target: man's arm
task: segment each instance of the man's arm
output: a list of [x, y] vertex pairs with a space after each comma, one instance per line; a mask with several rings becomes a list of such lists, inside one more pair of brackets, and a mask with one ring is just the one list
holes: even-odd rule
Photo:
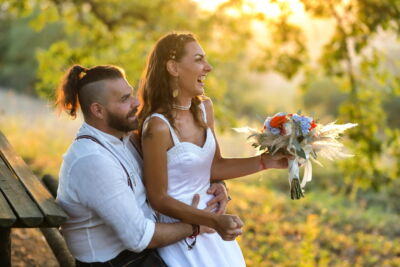
[[156, 225], [154, 234], [147, 248], [156, 248], [165, 246], [179, 241], [189, 236], [193, 233], [193, 228], [191, 225], [183, 223], [157, 223]]
[[106, 225], [110, 226], [127, 249], [137, 252], [139, 252], [146, 248], [150, 242], [155, 232], [155, 223], [151, 220], [146, 218], [130, 187], [127, 185], [126, 176], [118, 162], [106, 156], [97, 154], [91, 154], [79, 159], [72, 167], [70, 173], [72, 183], [77, 196], [77, 201], [91, 210], [95, 213], [103, 220]]

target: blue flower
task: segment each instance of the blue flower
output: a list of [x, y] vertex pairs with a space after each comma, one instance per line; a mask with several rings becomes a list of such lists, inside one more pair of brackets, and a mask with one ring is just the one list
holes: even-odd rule
[[301, 134], [299, 130], [300, 129], [296, 129], [296, 135], [307, 135], [311, 126], [311, 121], [312, 123], [313, 119], [309, 117], [301, 116], [297, 114], [293, 114], [292, 118], [295, 123], [300, 127], [301, 131]]
[[274, 128], [272, 126], [270, 130], [272, 134], [276, 135], [280, 135], [280, 129], [278, 128]]

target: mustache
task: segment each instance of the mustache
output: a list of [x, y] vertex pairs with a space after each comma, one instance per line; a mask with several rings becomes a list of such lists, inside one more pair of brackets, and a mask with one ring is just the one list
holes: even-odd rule
[[138, 108], [135, 108], [133, 109], [128, 113], [126, 117], [129, 118], [127, 117], [131, 117], [131, 116], [136, 114], [138, 110]]

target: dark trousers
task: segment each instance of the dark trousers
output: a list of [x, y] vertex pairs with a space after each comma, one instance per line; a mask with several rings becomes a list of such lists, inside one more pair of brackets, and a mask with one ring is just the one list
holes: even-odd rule
[[103, 267], [107, 266], [111, 267], [145, 267], [143, 266], [150, 267], [165, 267], [167, 266], [161, 258], [158, 253], [155, 249], [147, 249], [139, 253], [132, 252], [127, 250], [123, 251], [115, 258], [105, 262], [100, 262], [86, 263], [76, 260], [76, 267]]

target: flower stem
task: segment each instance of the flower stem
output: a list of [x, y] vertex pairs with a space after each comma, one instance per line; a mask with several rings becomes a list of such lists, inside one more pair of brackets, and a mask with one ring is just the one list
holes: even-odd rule
[[291, 199], [296, 199], [296, 200], [301, 198], [305, 196], [304, 195], [300, 185], [299, 179], [295, 178], [291, 181], [290, 189]]

